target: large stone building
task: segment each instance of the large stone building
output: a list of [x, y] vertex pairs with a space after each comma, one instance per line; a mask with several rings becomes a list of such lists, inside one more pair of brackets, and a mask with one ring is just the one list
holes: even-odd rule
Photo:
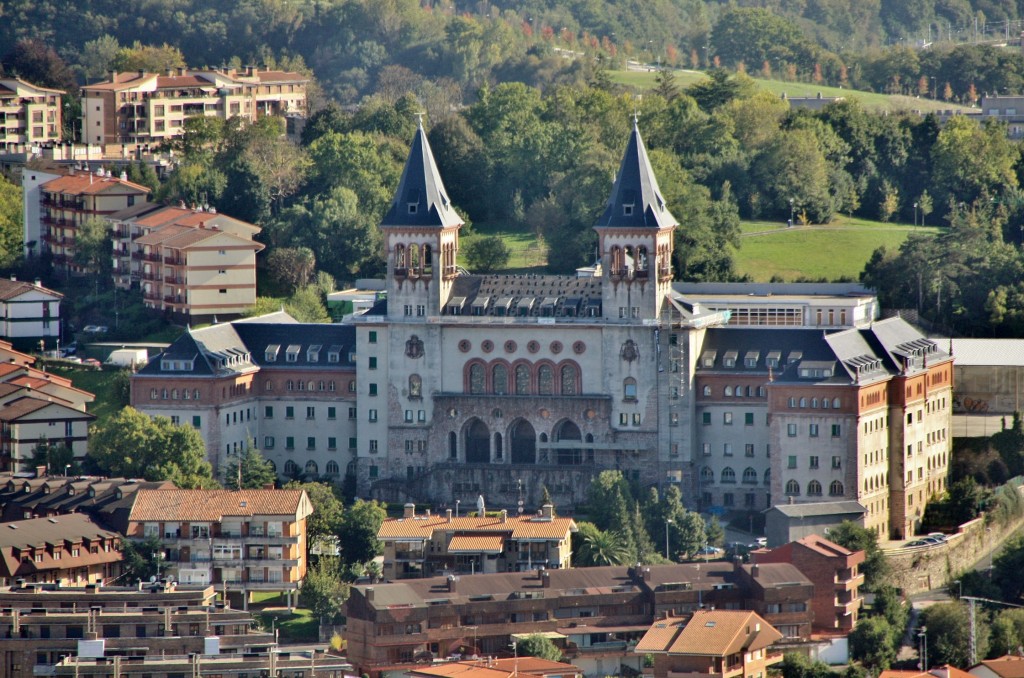
[[[583, 502], [591, 477], [610, 468], [645, 486], [680, 483], [689, 502], [712, 510], [762, 510], [778, 502], [856, 500], [867, 508], [866, 525], [880, 533], [901, 537], [914, 531], [927, 498], [943, 491], [948, 461], [952, 358], [898, 317], [881, 321], [876, 297], [859, 285], [696, 285], [672, 283], [671, 254], [676, 223], [661, 194], [638, 129], [633, 129], [603, 216], [596, 223], [601, 263], [574, 276], [467, 274], [456, 265], [462, 222], [449, 200], [422, 127], [417, 131], [390, 210], [382, 221], [387, 257], [386, 297], [344, 325], [297, 325], [283, 314], [190, 332], [134, 378], [132, 403], [144, 411], [192, 421], [202, 430], [215, 463], [251, 437], [285, 474], [347, 473], [361, 495], [396, 501], [473, 502], [481, 492], [493, 507], [537, 506], [544, 487], [561, 506]], [[318, 428], [294, 429], [302, 414]]]

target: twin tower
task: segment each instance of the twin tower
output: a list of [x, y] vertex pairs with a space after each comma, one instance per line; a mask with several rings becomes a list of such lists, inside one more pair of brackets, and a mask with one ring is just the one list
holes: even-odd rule
[[[657, 182], [635, 121], [606, 209], [595, 225], [599, 240], [603, 319], [609, 321], [640, 321], [660, 318], [663, 303], [671, 290], [673, 235], [677, 222], [669, 210]], [[421, 121], [416, 132], [392, 205], [381, 224], [387, 248], [388, 316], [392, 321], [441, 315], [451, 295], [454, 281], [458, 274], [457, 259], [460, 229], [463, 224], [445, 190]]]

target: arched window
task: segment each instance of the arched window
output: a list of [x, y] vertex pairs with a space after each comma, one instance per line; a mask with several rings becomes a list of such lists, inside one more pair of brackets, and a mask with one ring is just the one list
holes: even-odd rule
[[785, 494], [791, 496], [798, 496], [800, 492], [798, 481], [790, 479], [786, 484], [785, 490]]
[[758, 475], [755, 469], [751, 467], [747, 467], [743, 472], [742, 481], [745, 484], [756, 484], [758, 480]]
[[706, 384], [703, 388], [703, 395], [709, 398], [712, 394], [712, 390], [711, 386], [707, 385]]
[[808, 489], [807, 492], [808, 496], [821, 496], [822, 492], [822, 487], [819, 481], [815, 480], [811, 480], [808, 485]]
[[818, 399], [816, 398], [812, 398], [811, 403], [811, 408], [813, 409], [817, 409], [818, 407]]
[[502, 364], [497, 364], [492, 367], [492, 389], [495, 394], [502, 395], [508, 394], [508, 369], [506, 365]]
[[193, 399], [195, 400], [199, 400], [200, 398], [200, 390], [198, 389], [194, 389], [193, 394]]
[[496, 460], [501, 460], [503, 457], [503, 441], [501, 433], [494, 433], [494, 455]]
[[531, 381], [530, 372], [528, 366], [521, 364], [515, 367], [515, 391], [516, 395], [530, 395], [530, 385]]
[[177, 400], [178, 398], [178, 389], [172, 389], [171, 394], [171, 399], [173, 400]]
[[273, 386], [272, 381], [268, 379], [268, 380], [265, 381], [265, 391], [272, 391]]
[[449, 432], [449, 458], [452, 460], [456, 460], [458, 457], [457, 434], [454, 432]]
[[626, 400], [637, 400], [637, 384], [634, 378], [630, 377], [625, 379], [623, 383], [623, 398]]
[[758, 386], [757, 389], [757, 396], [760, 397], [765, 397], [766, 395], [766, 388], [763, 386]]
[[731, 386], [726, 385], [724, 389], [724, 396], [729, 397], [733, 396], [733, 390], [732, 386]]
[[307, 476], [314, 476], [318, 475], [318, 466], [316, 462], [312, 460], [308, 460], [305, 465], [304, 471]]
[[825, 398], [822, 402], [822, 408], [825, 409], [829, 409], [830, 407], [830, 403], [829, 399]]
[[799, 408], [804, 409], [802, 408], [806, 408], [807, 404], [807, 398], [803, 397], [799, 399]]
[[272, 471], [276, 474], [277, 472], [277, 468], [275, 463], [271, 460], [266, 460], [269, 465]]
[[734, 392], [736, 397], [743, 397], [744, 390], [742, 385], [737, 385]]
[[541, 395], [552, 395], [554, 391], [554, 375], [552, 367], [546, 364], [541, 364], [538, 369], [538, 393]]
[[402, 269], [407, 268], [406, 253], [405, 245], [399, 244], [395, 248], [395, 268]]
[[425, 244], [422, 249], [423, 269], [424, 273], [432, 273], [432, 250], [430, 244]]
[[326, 385], [325, 381], [321, 380], [318, 384], [318, 390], [322, 392], [323, 391], [325, 391]]
[[833, 409], [840, 409], [841, 405], [841, 401], [839, 397], [835, 397], [834, 399], [833, 397], [832, 405]]
[[292, 460], [288, 460], [285, 465], [284, 473], [289, 476], [294, 476], [298, 475], [299, 471], [299, 466]]
[[487, 426], [478, 417], [467, 422], [463, 429], [465, 457], [466, 463], [488, 463], [490, 459], [490, 432]]
[[770, 486], [771, 482], [771, 469], [769, 468], [765, 470], [764, 475], [763, 484], [766, 486]]
[[340, 470], [339, 466], [337, 462], [333, 460], [327, 462], [326, 469], [326, 473], [332, 476], [336, 476], [340, 474]]
[[286, 387], [287, 391], [293, 391], [294, 389], [294, 383], [291, 379], [286, 382]]
[[561, 367], [561, 383], [560, 387], [562, 395], [577, 395], [577, 390], [578, 370], [575, 365], [568, 364]]
[[469, 368], [469, 390], [471, 394], [484, 394], [485, 386], [484, 366], [478, 363], [472, 363]]
[[310, 380], [307, 384], [307, 390], [311, 392], [315, 390], [315, 385], [314, 381]]
[[710, 467], [705, 466], [701, 468], [700, 474], [700, 478], [702, 482], [709, 483], [714, 483], [714, 473]]
[[409, 267], [412, 273], [418, 272], [420, 268], [420, 251], [418, 245], [412, 243], [409, 247]]
[[422, 378], [417, 374], [413, 374], [409, 376], [408, 384], [409, 390], [409, 398], [422, 398]]
[[725, 467], [721, 473], [721, 483], [736, 483], [736, 478], [735, 471], [730, 467]]

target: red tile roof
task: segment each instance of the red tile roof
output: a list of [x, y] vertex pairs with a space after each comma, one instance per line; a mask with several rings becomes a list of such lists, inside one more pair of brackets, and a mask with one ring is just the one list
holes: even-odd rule
[[115, 189], [128, 189], [128, 194], [150, 193], [151, 189], [117, 177], [103, 176], [97, 176], [91, 173], [77, 172], [73, 175], [69, 174], [42, 184], [41, 188], [47, 192], [75, 195], [96, 194]]
[[453, 517], [449, 520], [447, 516], [433, 515], [410, 518], [390, 518], [384, 521], [378, 532], [378, 538], [383, 540], [415, 538], [430, 539], [435, 531], [464, 533], [479, 532], [499, 532], [509, 534], [514, 539], [565, 539], [576, 526], [572, 518], [558, 517], [547, 519], [533, 515], [519, 516], [509, 516], [504, 523], [501, 517]]
[[30, 282], [11, 280], [7, 278], [0, 278], [0, 300], [9, 300], [31, 291], [36, 291], [57, 298], [63, 298], [63, 295], [59, 293], [41, 286], [37, 286]]
[[261, 489], [233, 491], [227, 490], [206, 490], [167, 489], [163, 490], [139, 490], [129, 516], [129, 522], [150, 521], [217, 522], [228, 516], [248, 517], [257, 515], [294, 516], [298, 519], [306, 518], [313, 510], [304, 490]]
[[726, 656], [742, 651], [749, 651], [766, 648], [782, 638], [782, 634], [753, 611], [715, 610], [697, 610], [686, 624], [679, 618], [671, 618], [655, 622], [634, 651], [711, 656]]

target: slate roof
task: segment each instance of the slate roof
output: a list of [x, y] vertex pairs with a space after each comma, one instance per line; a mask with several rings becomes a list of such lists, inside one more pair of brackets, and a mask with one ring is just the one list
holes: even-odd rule
[[[356, 365], [350, 358], [355, 350], [355, 327], [349, 325], [317, 323], [298, 323], [284, 311], [253, 318], [248, 318], [186, 332], [140, 370], [139, 374], [147, 376], [180, 376], [187, 375], [204, 376], [234, 372], [244, 373], [260, 367], [286, 367], [290, 369], [304, 369], [323, 370], [326, 366], [352, 368]], [[192, 361], [192, 369], [163, 369], [165, 361]], [[295, 345], [300, 347], [294, 362], [286, 361], [285, 348]], [[267, 349], [272, 346], [279, 347], [276, 360], [267, 360]], [[320, 346], [316, 361], [312, 359], [309, 349], [314, 346]], [[332, 364], [329, 360], [329, 353], [338, 353], [339, 361]]]
[[[595, 309], [592, 314], [601, 317], [601, 278], [529, 274], [493, 274], [489, 275], [460, 275], [455, 278], [448, 303], [443, 310], [444, 315], [544, 317], [583, 317], [588, 315], [588, 309]], [[373, 314], [375, 309], [367, 312]]]
[[455, 210], [446, 192], [425, 133], [421, 120], [413, 139], [408, 157], [390, 209], [381, 222], [382, 227], [405, 227], [448, 228], [461, 226], [463, 222]]
[[831, 502], [799, 503], [791, 504], [778, 504], [769, 509], [777, 511], [790, 518], [795, 518], [851, 514], [864, 515], [868, 510], [857, 501], [833, 501]]
[[985, 366], [1008, 367], [1024, 366], [1024, 339], [990, 339], [956, 338], [951, 340], [947, 339], [935, 340], [942, 346], [952, 346], [953, 353], [957, 366]]
[[645, 227], [663, 229], [675, 227], [678, 223], [668, 209], [659, 187], [635, 120], [634, 125], [609, 199], [603, 214], [595, 225], [599, 228], [628, 228]]

